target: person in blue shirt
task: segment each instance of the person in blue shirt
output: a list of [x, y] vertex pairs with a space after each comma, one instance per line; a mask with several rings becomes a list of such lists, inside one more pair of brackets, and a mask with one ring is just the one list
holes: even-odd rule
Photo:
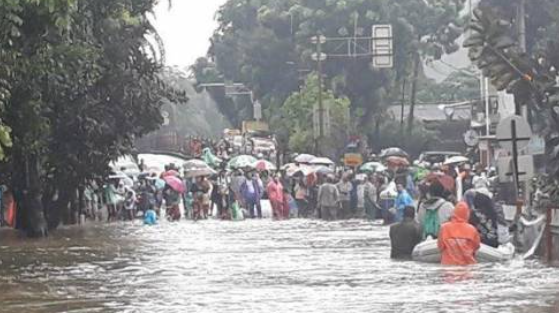
[[151, 226], [157, 224], [157, 214], [153, 208], [151, 208], [147, 210], [144, 215], [144, 225], [148, 225]]
[[396, 214], [395, 219], [396, 222], [400, 222], [403, 220], [404, 212], [405, 208], [409, 206], [414, 206], [414, 202], [413, 199], [404, 187], [403, 185], [399, 184], [397, 185], [398, 195], [395, 201]]

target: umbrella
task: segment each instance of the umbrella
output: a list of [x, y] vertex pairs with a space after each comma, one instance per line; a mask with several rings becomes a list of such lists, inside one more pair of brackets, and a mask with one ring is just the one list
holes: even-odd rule
[[207, 167], [207, 168], [191, 170], [185, 172], [185, 176], [186, 178], [190, 178], [206, 176], [212, 176], [218, 173], [210, 167]]
[[174, 170], [169, 170], [161, 174], [161, 177], [173, 176], [177, 177], [181, 175], [176, 171]]
[[335, 163], [331, 160], [327, 158], [321, 157], [317, 157], [310, 161], [309, 164], [314, 165], [325, 165], [329, 166], [331, 165], [335, 165]]
[[273, 171], [277, 170], [277, 167], [275, 165], [268, 161], [264, 160], [259, 160], [253, 164], [253, 167], [259, 171]]
[[309, 175], [313, 174], [314, 170], [313, 172], [312, 168], [305, 166], [301, 166], [303, 167], [300, 167], [294, 172], [292, 176], [305, 176], [305, 177]]
[[329, 167], [323, 166], [319, 166], [314, 169], [317, 174], [326, 175], [334, 174], [334, 170]]
[[120, 171], [118, 171], [113, 175], [109, 176], [109, 179], [116, 179], [121, 181], [124, 185], [125, 186], [132, 186], [134, 185], [134, 181], [128, 176], [124, 173]]
[[454, 191], [455, 189], [455, 182], [454, 178], [450, 176], [443, 173], [431, 173], [425, 177], [425, 181], [429, 182], [438, 181], [446, 190], [450, 191]]
[[386, 170], [386, 168], [382, 163], [376, 162], [368, 162], [370, 163], [366, 163], [360, 167], [360, 171], [369, 173], [382, 172]]
[[184, 171], [188, 172], [188, 171], [204, 169], [209, 168], [209, 165], [205, 162], [201, 160], [199, 160], [193, 159], [186, 162], [183, 166]]
[[294, 163], [289, 163], [284, 165], [281, 168], [282, 171], [287, 171], [291, 168], [299, 167]]
[[235, 157], [229, 161], [228, 166], [229, 168], [234, 169], [239, 169], [248, 167], [252, 168], [254, 163], [258, 160], [252, 156], [246, 155], [241, 155], [236, 157]]
[[395, 147], [391, 147], [393, 148], [388, 148], [381, 151], [380, 157], [384, 159], [384, 158], [395, 157], [400, 157], [404, 158], [409, 159], [409, 156], [403, 149]]
[[455, 157], [451, 157], [444, 162], [444, 165], [448, 165], [455, 164], [465, 163], [470, 161], [467, 157], [461, 156], [453, 156]]
[[312, 155], [308, 154], [300, 154], [293, 160], [297, 163], [309, 164], [312, 160], [316, 159], [316, 157]]
[[406, 158], [397, 156], [389, 156], [391, 157], [387, 157], [385, 161], [388, 165], [388, 166], [393, 168], [396, 167], [408, 167], [410, 164], [408, 160]]
[[186, 191], [186, 187], [182, 180], [177, 177], [173, 176], [167, 176], [163, 178], [163, 179], [167, 185], [177, 192], [182, 193], [183, 193]]

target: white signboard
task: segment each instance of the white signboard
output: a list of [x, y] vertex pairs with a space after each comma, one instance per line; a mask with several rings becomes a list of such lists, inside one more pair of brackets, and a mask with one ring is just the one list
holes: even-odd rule
[[393, 68], [393, 44], [392, 25], [374, 25], [372, 31], [372, 41], [373, 63], [374, 68]]
[[[518, 156], [519, 182], [527, 181], [534, 177], [534, 161], [533, 156], [529, 155]], [[514, 181], [513, 175], [514, 171], [513, 170], [512, 157], [500, 157], [497, 162], [498, 166], [499, 180], [501, 183], [512, 182]]]

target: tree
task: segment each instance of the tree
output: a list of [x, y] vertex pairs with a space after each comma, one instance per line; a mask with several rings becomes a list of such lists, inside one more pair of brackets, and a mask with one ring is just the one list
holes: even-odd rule
[[[483, 70], [485, 75], [491, 77], [493, 82], [499, 90], [505, 90], [514, 95], [517, 105], [525, 104], [536, 113], [536, 118], [532, 121], [536, 131], [545, 138], [547, 161], [546, 168], [547, 174], [541, 177], [539, 184], [553, 202], [559, 201], [559, 87], [556, 82], [558, 77], [557, 68], [559, 68], [559, 43], [550, 38], [543, 50], [524, 53], [513, 38], [512, 25], [501, 18], [506, 15], [507, 10], [503, 10], [498, 7], [483, 6], [475, 11], [475, 19], [472, 24], [473, 31], [470, 37], [463, 44], [470, 49], [470, 56], [477, 66]], [[555, 20], [559, 20], [559, 15], [554, 15]]]
[[[367, 0], [345, 1], [320, 1], [266, 0], [256, 1], [230, 0], [218, 12], [219, 26], [213, 37], [209, 57], [214, 62], [203, 67], [220, 72], [224, 79], [243, 83], [252, 89], [266, 108], [281, 106], [298, 87], [299, 70], [315, 68], [315, 63], [310, 59], [316, 48], [309, 39], [320, 33], [330, 37], [371, 35], [372, 25], [388, 23], [394, 25], [395, 47], [395, 70], [381, 70], [370, 68], [371, 58], [330, 59], [324, 64], [325, 82], [336, 94], [350, 97], [352, 115], [359, 129], [364, 131], [372, 126], [385, 108], [385, 104], [393, 101], [394, 87], [413, 73], [413, 84], [416, 90], [415, 78], [420, 75], [422, 68], [421, 56], [438, 56], [445, 52], [455, 51], [458, 47], [453, 42], [461, 34], [459, 13], [463, 6], [463, 0], [444, 1], [430, 0], [399, 1]], [[195, 75], [200, 83], [207, 83], [205, 75]], [[208, 73], [199, 67], [197, 73]], [[331, 50], [336, 47], [324, 47]]]
[[[311, 152], [315, 150], [315, 140], [313, 124], [313, 113], [315, 104], [317, 103], [319, 86], [318, 81], [318, 76], [314, 74], [308, 77], [302, 90], [291, 95], [285, 102], [280, 111], [269, 115], [273, 126], [278, 129], [283, 128], [289, 130], [289, 148], [293, 151], [300, 151]], [[345, 145], [346, 139], [350, 129], [349, 116], [350, 100], [345, 97], [336, 97], [331, 90], [323, 90], [323, 101], [325, 109], [329, 112], [331, 129], [331, 137], [323, 142], [325, 146], [321, 147], [321, 151], [328, 151], [331, 156], [335, 158], [335, 154], [342, 150]]]
[[[18, 0], [13, 10], [16, 31], [12, 31], [8, 51], [16, 57], [14, 62], [8, 64], [10, 76], [5, 110], [2, 114], [2, 120], [13, 129], [14, 147], [9, 150], [10, 162], [5, 165], [10, 175], [16, 200], [19, 205], [18, 226], [32, 236], [44, 236], [47, 232], [47, 219], [50, 227], [55, 228], [60, 222], [73, 223], [72, 212], [79, 210], [83, 197], [83, 190], [87, 180], [105, 176], [108, 172], [108, 163], [119, 156], [131, 152], [135, 138], [157, 129], [162, 121], [159, 111], [163, 98], [176, 96], [157, 75], [162, 66], [158, 57], [163, 53], [147, 39], [155, 34], [147, 16], [157, 1], [153, 0], [130, 1], [126, 0], [80, 0], [54, 1]], [[59, 199], [53, 203], [54, 195]]]

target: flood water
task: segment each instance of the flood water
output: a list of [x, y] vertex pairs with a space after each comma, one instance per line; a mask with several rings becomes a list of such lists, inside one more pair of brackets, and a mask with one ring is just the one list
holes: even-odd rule
[[0, 312], [275, 312], [469, 312], [559, 312], [559, 270], [545, 267], [534, 261], [515, 260], [507, 264], [478, 265], [466, 270], [450, 269], [435, 265], [390, 261], [387, 227], [356, 221], [330, 223], [308, 220], [278, 222], [264, 221], [220, 222], [216, 221], [168, 223], [149, 228], [138, 224], [89, 225], [83, 228], [63, 229], [45, 240], [33, 241], [21, 239], [9, 232], [0, 231]]

